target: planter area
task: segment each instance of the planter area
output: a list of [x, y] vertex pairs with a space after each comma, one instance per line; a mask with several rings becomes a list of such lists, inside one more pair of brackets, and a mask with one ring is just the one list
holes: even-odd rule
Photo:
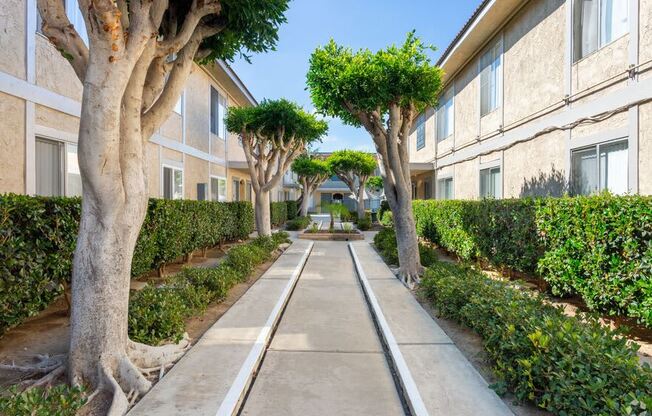
[[334, 227], [330, 228], [330, 220], [326, 219], [326, 220], [319, 219], [312, 222], [309, 226], [299, 233], [298, 238], [303, 239], [319, 241], [353, 241], [364, 240], [364, 235], [357, 229], [353, 223], [336, 221]]

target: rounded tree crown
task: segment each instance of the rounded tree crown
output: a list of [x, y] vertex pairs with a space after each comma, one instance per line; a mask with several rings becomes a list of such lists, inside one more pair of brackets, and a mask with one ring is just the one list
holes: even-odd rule
[[390, 105], [397, 104], [402, 107], [414, 106], [416, 113], [420, 112], [427, 107], [436, 105], [441, 86], [442, 69], [432, 64], [426, 52], [435, 48], [425, 44], [411, 31], [402, 46], [394, 45], [374, 53], [367, 49], [362, 49], [355, 52], [351, 49], [338, 45], [332, 40], [325, 46], [317, 48], [311, 56], [307, 82], [312, 100], [318, 111], [327, 115], [341, 118], [347, 124], [359, 126], [359, 120], [351, 113], [378, 111], [381, 116], [387, 113]]
[[328, 124], [322, 120], [318, 120], [316, 116], [305, 111], [297, 105], [285, 99], [278, 100], [263, 100], [258, 106], [250, 107], [230, 107], [225, 122], [230, 133], [255, 136], [258, 141], [266, 141], [273, 146], [286, 144], [291, 141], [300, 141], [307, 145], [320, 140], [328, 132]]
[[350, 172], [356, 175], [363, 175], [367, 176], [373, 174], [377, 166], [377, 162], [375, 156], [369, 153], [351, 150], [342, 150], [333, 152], [326, 161], [332, 172], [344, 174]]
[[298, 157], [293, 163], [291, 169], [295, 173], [300, 177], [308, 177], [306, 178], [321, 176], [330, 176], [331, 172], [329, 166], [324, 160], [305, 154]]

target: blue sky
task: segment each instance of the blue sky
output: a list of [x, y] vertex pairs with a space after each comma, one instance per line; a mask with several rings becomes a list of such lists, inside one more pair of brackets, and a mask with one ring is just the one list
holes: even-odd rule
[[[251, 64], [239, 59], [231, 65], [257, 99], [283, 97], [295, 101], [310, 111], [313, 107], [305, 83], [309, 56], [317, 46], [325, 44], [332, 38], [338, 43], [355, 48], [381, 49], [390, 44], [402, 42], [408, 32], [414, 29], [423, 40], [438, 47], [438, 51], [433, 54], [433, 60], [445, 49], [477, 6], [481, 0], [374, 0], [292, 0], [286, 16], [289, 21], [279, 30], [279, 40], [276, 51], [253, 56]], [[322, 151], [349, 149], [372, 151], [373, 147], [371, 139], [365, 130], [344, 125], [338, 120], [329, 120], [329, 134], [317, 148]]]

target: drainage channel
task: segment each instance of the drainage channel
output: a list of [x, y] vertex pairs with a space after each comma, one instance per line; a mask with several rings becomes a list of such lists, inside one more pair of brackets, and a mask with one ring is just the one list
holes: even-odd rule
[[353, 260], [357, 276], [377, 333], [382, 345], [384, 353], [405, 412], [406, 416], [428, 416], [429, 414], [417, 388], [413, 378], [377, 300], [352, 243], [348, 243], [349, 251]]
[[225, 416], [240, 415], [261, 367], [270, 344], [282, 319], [288, 304], [293, 294], [299, 279], [306, 265], [315, 244], [311, 242], [304, 252], [299, 264], [295, 269], [288, 284], [284, 290], [278, 302], [269, 317], [265, 326], [261, 331], [245, 362], [242, 366], [235, 381], [232, 385], [217, 412], [216, 416]]

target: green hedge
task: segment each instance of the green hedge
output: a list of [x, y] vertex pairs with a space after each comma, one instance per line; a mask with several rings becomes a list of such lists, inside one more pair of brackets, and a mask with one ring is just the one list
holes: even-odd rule
[[286, 224], [286, 229], [292, 231], [304, 230], [305, 228], [309, 226], [311, 222], [311, 218], [309, 217], [297, 217], [288, 221]]
[[515, 288], [509, 283], [494, 280], [471, 268], [458, 265], [436, 262], [426, 273], [422, 280], [421, 289], [426, 298], [433, 303], [441, 315], [456, 320], [473, 329], [483, 338], [485, 348], [501, 381], [494, 386], [498, 392], [511, 389], [520, 401], [531, 401], [554, 414], [565, 415], [614, 415], [647, 414], [652, 407], [652, 371], [648, 365], [639, 366], [636, 345], [630, 345], [620, 333], [603, 327], [595, 317], [567, 317], [561, 309], [549, 305], [538, 295]]
[[[0, 197], [0, 333], [42, 310], [63, 292], [64, 284], [69, 281], [81, 210], [81, 200], [77, 198], [50, 198], [5, 194]], [[182, 256], [192, 251], [224, 242], [247, 238], [253, 229], [253, 209], [248, 202], [225, 203], [181, 200], [173, 201], [152, 199], [137, 243], [132, 264], [132, 275], [136, 276]]]
[[248, 278], [256, 266], [268, 260], [279, 244], [287, 241], [288, 235], [282, 231], [269, 237], [261, 236], [251, 242], [233, 247], [227, 253], [225, 260], [215, 268], [185, 268], [179, 273], [169, 278], [166, 284], [157, 287], [149, 286], [137, 293], [129, 301], [129, 335], [132, 340], [153, 345], [157, 345], [165, 341], [177, 342], [182, 339], [185, 329], [185, 320], [190, 317], [201, 315], [210, 303], [224, 299], [227, 295], [230, 288]]
[[280, 226], [284, 224], [288, 219], [288, 207], [285, 201], [279, 202], [273, 202], [270, 204], [271, 224], [273, 226]]
[[581, 296], [589, 308], [610, 314], [631, 316], [647, 326], [652, 326], [652, 198], [640, 196], [616, 196], [605, 194], [599, 196], [507, 200], [457, 201], [415, 201], [413, 205], [418, 234], [465, 259], [479, 259], [487, 261], [497, 267], [504, 267], [523, 272], [536, 273], [550, 284], [553, 294], [563, 296], [577, 294]]
[[299, 209], [298, 204], [296, 200], [288, 200], [287, 202], [286, 200], [287, 210], [287, 219], [288, 221], [297, 218]]

